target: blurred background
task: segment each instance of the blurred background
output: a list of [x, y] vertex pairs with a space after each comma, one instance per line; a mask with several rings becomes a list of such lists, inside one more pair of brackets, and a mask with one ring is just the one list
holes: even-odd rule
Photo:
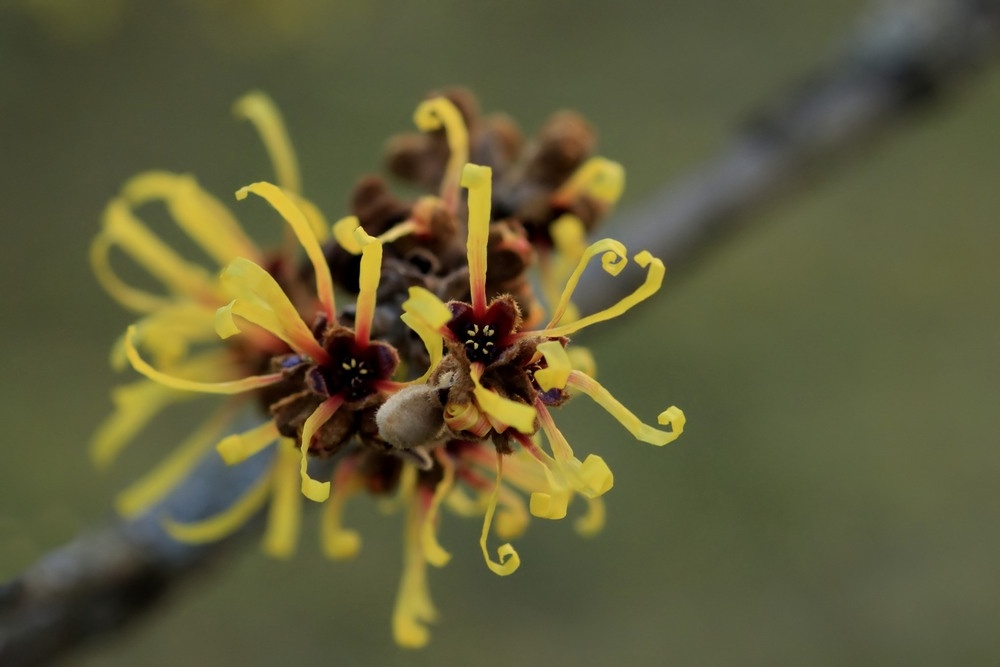
[[[402, 516], [383, 516], [365, 499], [351, 505], [347, 521], [363, 531], [364, 549], [354, 562], [329, 563], [318, 553], [315, 521], [307, 520], [298, 558], [272, 562], [250, 547], [219, 561], [128, 632], [87, 647], [65, 663], [76, 667], [141, 665], [420, 664], [884, 664], [986, 664], [1000, 656], [999, 454], [994, 411], [1000, 385], [1000, 224], [999, 70], [982, 74], [953, 104], [916, 116], [868, 154], [769, 212], [674, 279], [651, 304], [588, 335], [604, 385], [647, 420], [672, 403], [685, 409], [689, 426], [681, 439], [663, 450], [637, 443], [612, 419], [580, 398], [557, 417], [578, 454], [600, 453], [616, 473], [604, 534], [586, 541], [567, 522], [534, 521], [517, 546], [523, 566], [503, 580], [486, 570], [477, 547], [479, 524], [445, 515], [440, 538], [455, 558], [429, 578], [440, 616], [427, 649], [406, 652], [391, 642], [390, 617], [400, 571]], [[51, 549], [108, 517], [112, 495], [159, 459], [198, 417], [198, 411], [173, 413], [108, 473], [95, 473], [85, 452], [89, 435], [110, 408], [108, 389], [121, 380], [107, 365], [109, 345], [132, 319], [96, 285], [85, 258], [103, 206], [128, 176], [151, 167], [194, 173], [208, 190], [226, 200], [240, 186], [271, 174], [255, 133], [230, 115], [232, 100], [253, 87], [268, 91], [282, 108], [300, 157], [306, 194], [333, 220], [346, 212], [345, 197], [358, 175], [379, 170], [384, 138], [411, 129], [411, 111], [427, 90], [456, 83], [475, 89], [485, 111], [506, 110], [531, 134], [555, 109], [577, 108], [600, 129], [600, 152], [627, 166], [624, 212], [715, 152], [744, 114], [835, 53], [867, 4], [858, 0], [806, 3], [790, 0], [623, 2], [388, 3], [375, 1], [95, 0], [77, 3], [6, 0], [0, 5], [0, 165], [3, 381], [0, 391], [0, 580], [9, 578]], [[280, 231], [262, 207], [245, 213], [236, 212], [264, 237]]]

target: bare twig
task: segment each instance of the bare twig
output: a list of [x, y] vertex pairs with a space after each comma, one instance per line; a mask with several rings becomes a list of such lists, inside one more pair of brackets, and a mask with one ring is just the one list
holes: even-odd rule
[[[787, 93], [781, 101], [746, 122], [723, 152], [623, 219], [621, 238], [632, 248], [647, 247], [672, 266], [687, 263], [713, 240], [736, 228], [761, 206], [776, 201], [806, 176], [818, 177], [849, 155], [847, 149], [900, 123], [913, 110], [931, 101], [954, 101], [955, 84], [991, 60], [1000, 39], [1000, 0], [917, 1], [884, 5], [866, 18], [839, 58]], [[56, 658], [83, 641], [109, 634], [150, 607], [226, 546], [195, 547], [178, 545], [163, 534], [155, 518], [148, 517], [132, 523], [117, 523], [89, 534], [53, 552], [11, 582], [0, 587], [0, 665], [35, 665]], [[226, 505], [262, 468], [227, 468], [211, 457], [168, 502], [171, 513], [181, 518], [200, 516]], [[629, 289], [613, 280], [587, 285], [578, 292], [585, 312], [619, 297], [612, 289]]]

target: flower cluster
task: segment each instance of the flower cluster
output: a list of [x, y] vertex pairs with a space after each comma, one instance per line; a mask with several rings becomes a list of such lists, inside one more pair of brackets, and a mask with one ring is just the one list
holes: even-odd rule
[[[342, 523], [346, 501], [360, 492], [393, 497], [407, 510], [403, 575], [392, 620], [394, 636], [402, 646], [423, 646], [435, 613], [427, 588], [426, 565], [443, 566], [451, 557], [436, 538], [442, 506], [461, 516], [483, 516], [480, 544], [488, 568], [503, 576], [517, 570], [521, 558], [507, 541], [494, 558], [486, 544], [491, 533], [506, 541], [524, 532], [530, 516], [561, 520], [575, 497], [589, 506], [576, 525], [583, 535], [601, 530], [604, 513], [601, 497], [613, 486], [613, 475], [600, 455], [577, 458], [552, 415], [577, 392], [587, 394], [643, 442], [661, 446], [681, 435], [685, 416], [674, 406], [658, 415], [659, 428], [643, 423], [594, 379], [591, 356], [568, 338], [585, 327], [616, 317], [659, 290], [664, 265], [645, 251], [631, 257], [647, 274], [636, 291], [606, 310], [580, 318], [572, 307], [572, 294], [585, 267], [598, 257], [604, 271], [616, 276], [630, 259], [623, 245], [608, 238], [586, 246], [582, 239], [621, 194], [624, 176], [620, 165], [592, 155], [593, 134], [579, 116], [558, 114], [527, 147], [505, 116], [481, 119], [469, 94], [454, 90], [421, 103], [414, 118], [423, 134], [398, 136], [389, 146], [390, 171], [429, 190], [414, 201], [400, 201], [378, 177], [362, 178], [351, 197], [351, 214], [330, 227], [300, 189], [294, 154], [275, 106], [258, 92], [239, 100], [236, 111], [256, 125], [274, 162], [278, 183], [258, 182], [236, 191], [238, 201], [252, 194], [268, 202], [289, 229], [288, 242], [274, 253], [260, 250], [248, 239], [225, 206], [186, 176], [157, 172], [135, 176], [109, 204], [91, 256], [99, 280], [123, 305], [144, 315], [115, 346], [113, 357], [146, 377], [114, 391], [116, 409], [98, 431], [92, 453], [97, 464], [106, 465], [161, 409], [196, 392], [230, 396], [220, 412], [156, 469], [118, 496], [117, 509], [129, 516], [154, 510], [212, 445], [231, 466], [274, 446], [266, 474], [222, 513], [187, 523], [165, 515], [163, 525], [178, 541], [199, 542], [221, 539], [269, 506], [263, 547], [271, 556], [288, 557], [296, 547], [303, 497], [324, 504], [321, 535], [324, 554], [338, 560], [358, 553], [361, 537]], [[176, 254], [140, 221], [134, 210], [148, 201], [163, 201], [176, 223], [222, 267], [218, 276]], [[108, 260], [112, 247], [124, 251], [165, 285], [164, 295], [138, 290], [118, 278]], [[229, 419], [247, 401], [263, 407], [265, 418], [250, 431], [222, 436]], [[329, 459], [330, 479], [319, 480], [309, 470], [313, 459]], [[537, 267], [550, 315], [532, 289], [529, 271]], [[337, 309], [336, 290], [355, 295], [353, 304]], [[307, 261], [297, 266], [298, 247]]]

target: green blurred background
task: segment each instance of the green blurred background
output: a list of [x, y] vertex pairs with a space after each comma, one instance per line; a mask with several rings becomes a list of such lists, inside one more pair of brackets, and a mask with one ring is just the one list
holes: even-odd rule
[[[568, 406], [558, 420], [579, 453], [599, 452], [616, 473], [604, 534], [588, 541], [574, 535], [570, 522], [535, 521], [516, 546], [524, 562], [516, 575], [500, 580], [486, 569], [477, 548], [479, 524], [446, 515], [440, 537], [455, 558], [429, 578], [441, 616], [426, 650], [407, 652], [392, 644], [389, 620], [400, 570], [402, 517], [381, 515], [365, 500], [351, 506], [348, 521], [363, 530], [365, 548], [354, 562], [328, 563], [317, 553], [315, 521], [308, 521], [298, 559], [270, 562], [252, 548], [220, 562], [128, 633], [84, 649], [70, 665], [485, 664], [994, 664], [1000, 654], [1000, 492], [995, 407], [1000, 381], [1000, 268], [1000, 187], [1000, 71], [983, 75], [954, 104], [909, 121], [877, 149], [774, 210], [667, 286], [654, 304], [589, 335], [605, 384], [640, 415], [650, 418], [671, 403], [686, 409], [689, 430], [663, 451], [635, 442], [612, 419], [585, 404]], [[152, 167], [190, 172], [219, 197], [270, 172], [253, 130], [232, 120], [229, 105], [243, 92], [259, 86], [279, 102], [300, 155], [306, 194], [335, 219], [356, 176], [378, 169], [383, 139], [410, 128], [412, 107], [431, 88], [458, 83], [476, 89], [486, 110], [506, 110], [531, 132], [556, 108], [576, 107], [601, 129], [601, 152], [628, 167], [625, 209], [714, 153], [741, 115], [832, 54], [866, 3], [781, 0], [585, 3], [579, 2], [431, 3], [210, 1], [43, 3], [0, 3], [0, 159], [3, 382], [0, 401], [0, 579], [108, 516], [112, 494], [156, 461], [191, 424], [165, 419], [109, 473], [96, 474], [85, 455], [88, 435], [110, 408], [107, 348], [131, 319], [96, 286], [85, 256], [104, 203], [132, 173]], [[257, 229], [276, 234], [273, 220], [256, 207], [246, 215]]]

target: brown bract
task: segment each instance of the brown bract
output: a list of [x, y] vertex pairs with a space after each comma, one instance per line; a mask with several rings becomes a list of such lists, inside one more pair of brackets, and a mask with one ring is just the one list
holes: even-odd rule
[[[607, 212], [609, 206], [584, 191], [560, 192], [561, 188], [588, 159], [594, 156], [597, 140], [592, 126], [580, 115], [571, 111], [559, 111], [547, 121], [532, 140], [526, 143], [515, 123], [505, 114], [480, 115], [478, 104], [472, 94], [462, 89], [455, 88], [429, 95], [447, 97], [461, 112], [468, 128], [470, 143], [470, 162], [491, 167], [494, 180], [492, 209], [494, 220], [513, 219], [522, 224], [531, 242], [551, 246], [550, 225], [564, 214], [569, 213], [578, 216], [588, 233]], [[433, 192], [439, 187], [449, 156], [447, 137], [442, 129], [436, 132], [403, 134], [392, 138], [387, 145], [386, 169], [401, 179]]]

